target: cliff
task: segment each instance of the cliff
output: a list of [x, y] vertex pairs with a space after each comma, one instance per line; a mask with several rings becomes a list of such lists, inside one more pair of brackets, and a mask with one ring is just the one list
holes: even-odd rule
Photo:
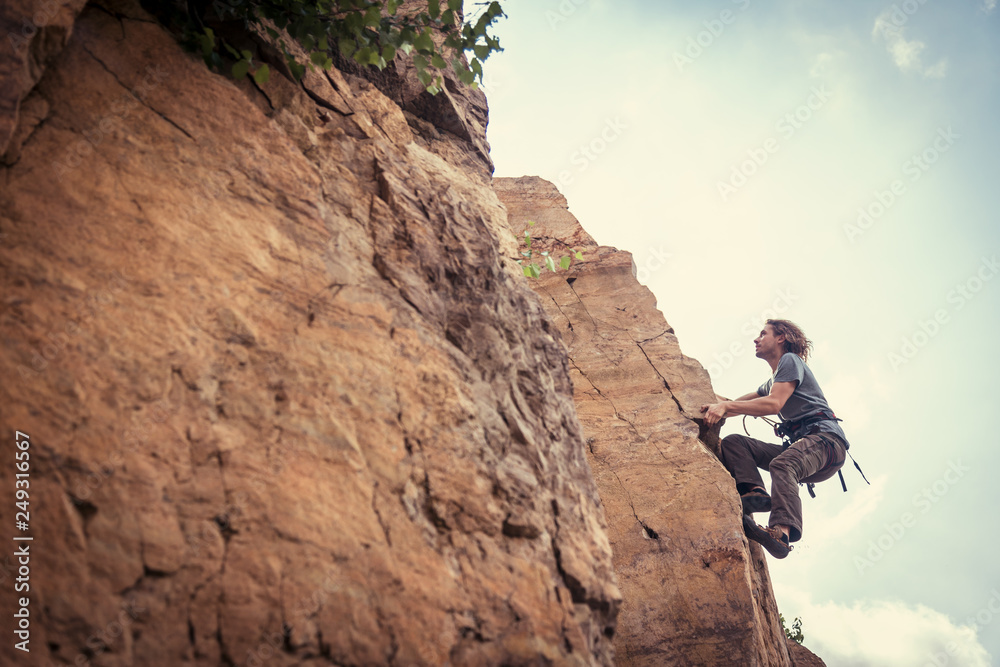
[[[12, 614], [5, 612], [2, 663], [15, 664], [167, 665], [269, 664], [434, 665], [609, 664], [618, 600], [601, 503], [586, 459], [563, 350], [540, 306], [498, 239], [506, 214], [489, 185], [490, 165], [484, 155], [485, 98], [468, 90], [413, 104], [402, 85], [389, 97], [359, 77], [335, 70], [296, 84], [277, 73], [261, 88], [212, 73], [136, 3], [60, 5], [61, 28], [38, 28], [15, 64], [5, 52], [7, 106], [0, 211], [1, 357], [4, 470], [10, 471], [15, 428], [30, 440], [30, 657], [12, 649]], [[5, 4], [3, 34], [46, 14], [42, 1], [15, 17]], [[14, 489], [4, 481], [0, 522], [13, 530]], [[4, 570], [3, 609], [12, 610], [11, 559]]]
[[731, 477], [718, 460], [718, 429], [709, 430], [700, 418], [700, 406], [716, 399], [707, 372], [698, 362], [682, 354], [675, 333], [656, 306], [652, 293], [638, 282], [630, 253], [597, 245], [568, 210], [566, 200], [551, 183], [535, 177], [494, 180], [494, 187], [507, 209], [511, 233], [520, 237], [528, 229], [533, 253], [548, 251], [557, 257], [577, 248], [584, 254], [567, 272], [544, 272], [532, 284], [566, 342], [576, 403], [588, 447], [588, 454], [608, 520], [615, 567], [623, 597], [615, 643], [617, 665], [790, 665], [762, 548], [743, 537], [740, 503]]
[[[17, 441], [27, 447], [28, 575], [9, 554], [0, 563], [3, 610], [16, 609], [13, 579], [29, 578], [30, 655], [4, 641], [0, 657], [6, 665], [439, 665], [788, 664], [762, 554], [743, 540], [733, 486], [711, 455], [715, 436], [697, 423], [697, 404], [712, 392], [702, 367], [682, 354], [648, 291], [634, 282], [629, 254], [593, 245], [552, 187], [536, 180], [491, 182], [485, 97], [450, 80], [441, 96], [426, 95], [401, 59], [381, 74], [345, 66], [294, 83], [262, 41], [247, 46], [274, 68], [268, 84], [215, 75], [139, 4], [130, 0], [15, 0], [0, 7], [0, 29], [12, 46], [0, 54], [0, 338], [2, 456], [12, 463]], [[536, 283], [540, 299], [514, 262], [519, 247], [508, 226], [531, 214], [554, 239], [587, 246], [585, 262]], [[15, 527], [15, 489], [9, 478], [0, 487], [0, 524]], [[6, 611], [3, 627], [9, 639], [18, 622]]]

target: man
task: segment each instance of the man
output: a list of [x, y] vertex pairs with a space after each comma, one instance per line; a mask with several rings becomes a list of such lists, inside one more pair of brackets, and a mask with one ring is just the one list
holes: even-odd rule
[[[798, 541], [802, 534], [802, 514], [798, 488], [799, 482], [814, 483], [829, 479], [843, 466], [849, 444], [812, 372], [805, 363], [812, 346], [799, 327], [790, 321], [769, 319], [755, 341], [756, 356], [766, 361], [772, 369], [773, 376], [755, 391], [732, 401], [724, 401], [701, 407], [707, 423], [712, 426], [725, 417], [737, 415], [763, 416], [777, 414], [782, 420], [781, 427], [793, 443], [784, 447], [741, 435], [729, 435], [722, 440], [722, 462], [736, 480], [744, 511], [743, 523], [748, 536], [761, 544], [776, 558], [785, 558], [791, 549], [790, 543]], [[765, 528], [757, 525], [751, 517], [752, 513], [770, 511], [769, 526]], [[766, 492], [758, 467], [770, 470], [773, 494]]]

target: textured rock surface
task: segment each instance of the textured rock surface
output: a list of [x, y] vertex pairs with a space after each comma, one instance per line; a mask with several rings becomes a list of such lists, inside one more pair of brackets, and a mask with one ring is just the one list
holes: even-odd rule
[[825, 663], [807, 648], [789, 639], [786, 641], [790, 658], [792, 667], [825, 667]]
[[[305, 89], [277, 75], [260, 90], [211, 73], [134, 3], [85, 7], [65, 44], [24, 99], [0, 175], [0, 302], [2, 451], [9, 462], [14, 428], [30, 435], [33, 554], [31, 565], [32, 660], [39, 664], [146, 665], [346, 665], [609, 664], [618, 603], [604, 516], [582, 443], [562, 342], [516, 267], [502, 257], [515, 254], [502, 208], [486, 179], [481, 126], [464, 126], [474, 144], [434, 122], [434, 113], [405, 113], [367, 81], [335, 72], [308, 80]], [[5, 614], [1, 663], [33, 664], [11, 648], [11, 614]], [[13, 489], [3, 484], [0, 523], [12, 527]], [[3, 609], [11, 610], [11, 558], [3, 561]], [[464, 114], [485, 118], [485, 109], [467, 98]]]
[[21, 102], [40, 77], [48, 61], [62, 50], [72, 31], [72, 27], [76, 17], [85, 4], [87, 0], [6, 0], [0, 4], [0, 37], [2, 44], [0, 51], [0, 81], [4, 82], [0, 89], [0, 157], [4, 153], [18, 123]]
[[537, 223], [531, 230], [533, 250], [565, 254], [566, 247], [583, 248], [584, 258], [565, 272], [545, 272], [533, 285], [562, 332], [569, 354], [577, 408], [609, 525], [615, 564], [623, 599], [615, 645], [618, 665], [789, 665], [789, 658], [761, 548], [743, 537], [739, 501], [731, 478], [712, 451], [718, 444], [718, 432], [708, 432], [699, 424], [700, 406], [715, 398], [707, 373], [698, 362], [682, 355], [676, 336], [656, 307], [652, 293], [635, 279], [631, 254], [595, 244], [567, 209], [566, 202], [551, 183], [535, 177], [496, 179], [493, 186], [508, 209], [511, 229], [521, 235], [531, 219]]

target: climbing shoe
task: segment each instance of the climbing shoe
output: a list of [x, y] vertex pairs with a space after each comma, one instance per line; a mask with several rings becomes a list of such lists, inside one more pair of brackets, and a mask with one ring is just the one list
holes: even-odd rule
[[741, 500], [744, 514], [748, 515], [758, 512], [770, 512], [771, 508], [771, 498], [767, 493], [760, 489], [754, 489], [749, 492], [741, 495]]
[[750, 515], [743, 515], [743, 526], [747, 537], [759, 543], [775, 558], [782, 559], [788, 555], [792, 548], [789, 543], [787, 537], [783, 536], [780, 530], [776, 528], [766, 528], [755, 523]]

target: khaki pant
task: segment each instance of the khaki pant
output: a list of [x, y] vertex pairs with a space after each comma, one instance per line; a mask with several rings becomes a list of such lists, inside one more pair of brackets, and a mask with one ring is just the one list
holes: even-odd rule
[[798, 541], [802, 534], [802, 512], [798, 489], [799, 482], [819, 482], [830, 478], [842, 467], [846, 458], [845, 442], [838, 436], [831, 433], [819, 433], [802, 437], [787, 448], [745, 436], [733, 434], [725, 437], [722, 442], [722, 462], [735, 479], [739, 493], [745, 493], [755, 486], [765, 487], [758, 468], [767, 469], [771, 476], [771, 511], [768, 526], [785, 525], [790, 527], [789, 538], [790, 542]]

